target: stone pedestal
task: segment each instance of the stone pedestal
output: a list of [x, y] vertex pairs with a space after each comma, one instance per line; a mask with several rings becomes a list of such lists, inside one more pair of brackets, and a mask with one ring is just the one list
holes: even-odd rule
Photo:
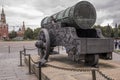
[[[42, 67], [42, 80], [92, 80], [92, 74], [91, 70], [93, 69], [98, 70], [98, 67], [97, 69], [95, 68], [89, 67], [85, 67], [84, 63], [83, 65], [84, 62], [82, 61], [78, 63], [73, 62], [68, 59], [67, 56], [68, 55], [64, 55], [62, 54], [60, 55], [54, 55], [50, 56], [48, 63], [47, 61], [47, 65], [46, 67]], [[99, 63], [99, 70], [101, 71], [107, 76], [113, 79], [118, 80], [120, 79], [120, 75], [119, 77], [120, 71], [120, 65], [117, 64], [112, 61], [108, 60], [107, 61], [103, 60], [100, 60]], [[35, 67], [35, 65], [31, 60], [31, 67], [33, 74], [34, 72], [37, 77], [38, 77], [39, 73], [38, 75], [39, 71], [37, 67]], [[104, 77], [97, 72], [96, 73], [96, 78], [99, 80], [107, 80]], [[34, 62], [35, 62], [39, 61], [39, 56], [35, 55], [33, 56], [31, 56]], [[28, 57], [25, 57], [25, 62], [28, 66], [29, 63], [28, 62]]]

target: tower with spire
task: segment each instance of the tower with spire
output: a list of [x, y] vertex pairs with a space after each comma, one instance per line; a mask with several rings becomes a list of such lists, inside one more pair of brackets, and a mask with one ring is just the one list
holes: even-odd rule
[[6, 23], [6, 19], [3, 6], [2, 7], [1, 19], [1, 22]]
[[3, 39], [4, 40], [5, 39], [9, 39], [8, 33], [9, 35], [8, 30], [8, 24], [6, 24], [6, 18], [3, 6], [2, 7], [1, 15], [0, 26], [0, 40]]
[[24, 38], [25, 28], [25, 22], [23, 20], [23, 23], [21, 27], [21, 29], [20, 27], [17, 33], [17, 36], [23, 38]]
[[23, 24], [22, 28], [23, 34], [25, 31], [25, 22], [23, 20]]

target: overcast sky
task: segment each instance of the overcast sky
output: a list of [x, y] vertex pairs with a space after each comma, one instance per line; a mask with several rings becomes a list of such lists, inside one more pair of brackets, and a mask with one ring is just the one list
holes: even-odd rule
[[[55, 13], [61, 11], [59, 10], [64, 10], [64, 9], [73, 5], [82, 0], [0, 0], [0, 8], [2, 8], [2, 5], [4, 5], [5, 15], [6, 13], [7, 23], [10, 25], [8, 26], [18, 26], [22, 25], [22, 21], [25, 21], [25, 24], [28, 26], [30, 26], [35, 25], [32, 28], [40, 27], [40, 23], [42, 19], [46, 16], [49, 16]], [[116, 24], [114, 23], [120, 23], [120, 0], [103, 0], [105, 1], [101, 0], [87, 0], [92, 3], [96, 9], [97, 13], [97, 19], [96, 24], [99, 24], [104, 26], [105, 25], [109, 24], [113, 26], [114, 25]], [[1, 14], [1, 10], [0, 9], [0, 12]], [[9, 28], [12, 29], [11, 27]]]

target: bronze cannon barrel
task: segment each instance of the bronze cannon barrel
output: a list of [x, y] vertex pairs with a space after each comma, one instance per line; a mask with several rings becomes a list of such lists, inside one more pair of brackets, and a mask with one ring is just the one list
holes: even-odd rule
[[90, 2], [86, 1], [82, 1], [80, 2], [79, 2], [73, 6], [59, 12], [55, 14], [54, 14], [51, 16], [44, 18], [41, 22], [41, 26], [42, 26], [51, 22], [52, 18], [57, 22], [62, 22], [60, 23], [65, 24], [70, 27], [74, 27], [78, 29], [90, 29], [94, 24], [96, 20], [96, 11], [94, 7]]

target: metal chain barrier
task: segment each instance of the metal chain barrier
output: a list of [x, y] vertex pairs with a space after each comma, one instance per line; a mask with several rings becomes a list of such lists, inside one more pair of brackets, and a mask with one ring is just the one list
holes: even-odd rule
[[31, 48], [25, 50], [34, 50], [38, 48], [30, 49]]
[[[55, 66], [50, 64], [46, 64], [46, 66], [59, 69], [64, 70], [70, 71], [83, 72], [90, 72], [91, 71], [92, 76], [92, 80], [98, 80], [96, 78], [96, 74], [97, 72], [103, 77], [107, 80], [115, 80], [111, 78], [102, 73], [98, 68], [82, 68], [78, 69], [74, 68], [67, 68]], [[29, 69], [29, 73], [30, 75], [32, 70], [31, 69], [31, 62], [34, 62], [32, 63], [39, 65], [34, 67], [39, 68], [39, 78], [38, 76], [39, 80], [41, 80], [42, 76], [41, 78], [41, 62], [39, 61], [40, 62], [36, 62], [32, 59], [30, 54], [26, 54], [26, 50], [34, 50], [37, 48], [33, 49], [28, 49], [24, 48], [23, 51], [20, 51], [20, 66], [24, 66], [22, 64], [22, 55], [23, 55], [25, 56], [23, 57], [28, 56], [29, 64], [28, 63]]]
[[111, 78], [102, 73], [100, 70], [97, 70], [98, 73], [102, 75], [105, 79], [110, 80], [115, 80]]
[[22, 54], [25, 58], [25, 56], [28, 56], [29, 64], [28, 62], [29, 70], [29, 74], [33, 73], [30, 71], [32, 71], [31, 68], [31, 61], [35, 64], [36, 64], [39, 65], [34, 67], [39, 68], [39, 78], [38, 76], [39, 80], [41, 80], [41, 62], [39, 61], [40, 62], [36, 62], [32, 59], [30, 54], [26, 54], [26, 50], [35, 50], [37, 48], [33, 49], [28, 49], [24, 48], [23, 51], [20, 51], [20, 66], [24, 66], [22, 64]]
[[107, 80], [115, 80], [111, 78], [102, 73], [99, 69], [95, 68], [87, 68], [89, 69], [85, 68], [75, 69], [76, 68], [71, 69], [73, 68], [68, 68], [60, 67], [48, 64], [45, 65], [50, 67], [59, 69], [64, 70], [70, 71], [83, 72], [89, 72], [87, 71], [91, 72], [90, 71], [92, 72], [92, 77], [93, 79], [91, 80], [96, 80], [96, 72], [98, 72], [101, 76], [102, 74], [102, 78], [103, 77]]
[[[25, 49], [25, 45], [16, 46], [11, 44], [12, 45], [7, 45], [3, 46], [3, 44], [0, 48], [0, 53], [11, 53], [21, 51], [24, 49]], [[38, 49], [36, 48], [32, 46], [32, 47], [27, 48], [26, 50], [29, 50], [27, 51]]]
[[50, 64], [46, 64], [46, 66], [47, 66], [59, 69], [70, 71], [83, 72], [87, 72], [93, 70], [99, 70], [96, 68], [78, 68], [80, 69], [72, 68], [67, 68], [55, 66]]

